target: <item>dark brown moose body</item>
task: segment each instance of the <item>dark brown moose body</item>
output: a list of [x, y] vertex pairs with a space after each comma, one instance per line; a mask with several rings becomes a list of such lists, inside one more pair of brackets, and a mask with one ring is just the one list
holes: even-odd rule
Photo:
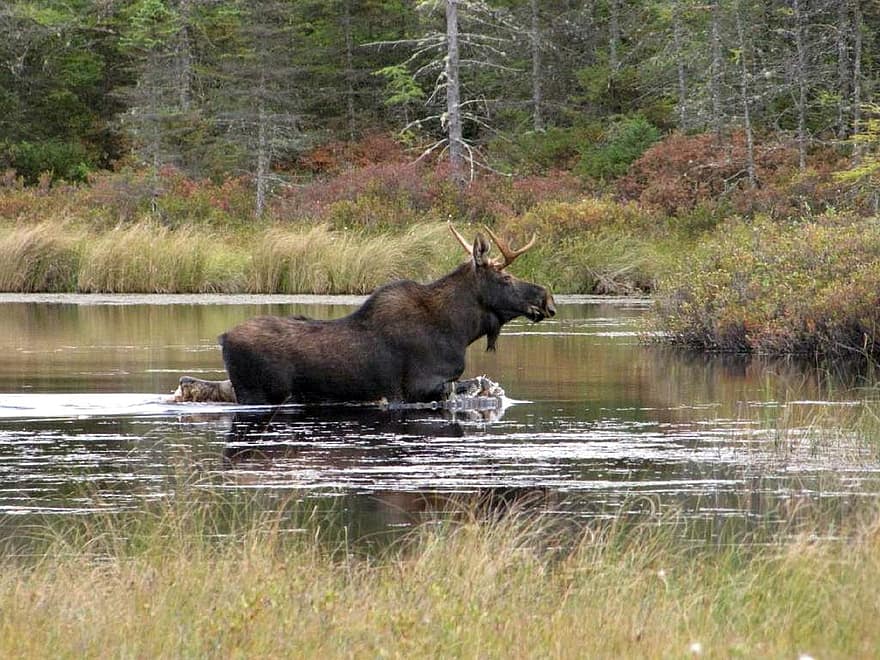
[[517, 279], [503, 270], [520, 254], [533, 245], [534, 240], [521, 250], [514, 251], [490, 232], [505, 257], [501, 263], [487, 257], [490, 245], [482, 235], [478, 235], [471, 248], [455, 229], [451, 230], [471, 255], [469, 261], [437, 281], [424, 285], [409, 281], [395, 281], [377, 289], [358, 310], [341, 319], [325, 321], [263, 316], [246, 321], [220, 336], [224, 361], [239, 404], [278, 404], [289, 402], [372, 401], [380, 400], [416, 402], [442, 399], [449, 385], [463, 374], [467, 346], [485, 335], [488, 349], [493, 350], [502, 325], [522, 315], [536, 322], [556, 313], [553, 299], [547, 288]]

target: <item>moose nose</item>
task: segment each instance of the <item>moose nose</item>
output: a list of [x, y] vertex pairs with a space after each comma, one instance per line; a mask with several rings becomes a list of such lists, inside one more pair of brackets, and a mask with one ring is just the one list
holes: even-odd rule
[[551, 294], [548, 292], [545, 298], [544, 305], [547, 316], [551, 317], [555, 316], [556, 312], [555, 302]]

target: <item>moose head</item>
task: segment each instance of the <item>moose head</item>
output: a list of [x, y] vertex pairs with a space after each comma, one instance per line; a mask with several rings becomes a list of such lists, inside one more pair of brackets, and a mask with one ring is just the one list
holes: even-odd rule
[[481, 232], [477, 234], [471, 246], [450, 222], [449, 227], [454, 236], [472, 259], [472, 265], [476, 281], [476, 290], [480, 302], [490, 313], [492, 317], [487, 324], [487, 350], [494, 350], [501, 326], [513, 319], [523, 315], [535, 323], [556, 314], [555, 302], [551, 294], [545, 287], [517, 278], [505, 270], [521, 255], [533, 247], [536, 242], [536, 235], [522, 248], [514, 249], [488, 227], [483, 227], [501, 252], [501, 260], [489, 257], [491, 246]]

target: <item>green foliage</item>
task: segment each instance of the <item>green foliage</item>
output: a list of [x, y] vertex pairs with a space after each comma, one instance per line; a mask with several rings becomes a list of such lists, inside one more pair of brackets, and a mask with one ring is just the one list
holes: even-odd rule
[[389, 106], [410, 104], [424, 99], [425, 95], [424, 91], [404, 65], [397, 64], [382, 68], [374, 73], [385, 79], [385, 104]]
[[169, 38], [178, 30], [178, 17], [165, 0], [138, 0], [127, 9], [128, 22], [126, 31], [120, 37], [120, 46], [124, 49], [135, 49], [145, 51], [154, 50], [165, 46]]
[[640, 84], [638, 69], [634, 67], [623, 67], [616, 71], [612, 71], [606, 63], [600, 63], [579, 69], [574, 73], [583, 95], [583, 100], [599, 110], [601, 114], [612, 115], [630, 111], [638, 106], [637, 100], [639, 95]]
[[494, 160], [501, 166], [519, 173], [544, 172], [555, 170], [569, 170], [575, 165], [585, 144], [599, 140], [602, 135], [602, 129], [598, 124], [592, 123], [584, 126], [566, 127], [551, 127], [543, 131], [530, 131], [492, 141], [489, 147], [489, 152]]
[[603, 140], [588, 146], [581, 151], [581, 157], [576, 169], [580, 174], [595, 178], [603, 179], [616, 177], [625, 174], [630, 165], [642, 155], [649, 147], [660, 139], [660, 131], [643, 117], [638, 115], [616, 121], [608, 130]]
[[5, 167], [13, 169], [29, 184], [36, 184], [43, 173], [49, 173], [54, 180], [84, 181], [93, 167], [90, 156], [81, 144], [73, 142], [50, 141], [38, 142], [21, 142], [8, 145], [1, 150], [0, 161]]
[[849, 186], [863, 198], [866, 196], [875, 213], [880, 205], [880, 104], [874, 103], [867, 103], [862, 108], [865, 118], [860, 128], [860, 132], [850, 137], [848, 141], [857, 156], [847, 169], [838, 171], [834, 174], [836, 180]]

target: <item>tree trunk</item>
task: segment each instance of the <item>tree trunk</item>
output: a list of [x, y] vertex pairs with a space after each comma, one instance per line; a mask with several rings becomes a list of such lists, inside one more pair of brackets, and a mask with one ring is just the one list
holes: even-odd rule
[[345, 43], [345, 50], [346, 66], [345, 71], [346, 87], [347, 119], [349, 139], [354, 141], [356, 133], [356, 122], [354, 94], [353, 41], [351, 23], [351, 0], [344, 0], [343, 5], [343, 24]]
[[258, 92], [259, 96], [257, 100], [258, 106], [257, 119], [258, 123], [257, 132], [257, 144], [255, 184], [256, 189], [254, 214], [257, 219], [262, 218], [265, 208], [268, 183], [268, 176], [270, 161], [267, 119], [265, 104], [265, 81], [261, 78]]
[[[861, 70], [862, 48], [862, 14], [859, 0], [850, 0], [852, 7], [852, 16], [854, 37], [853, 54], [852, 103], [853, 103], [852, 136], [860, 135], [861, 111], [861, 80], [862, 74]], [[858, 141], [855, 141], [853, 157], [855, 162], [860, 162], [862, 153], [862, 148]]]
[[850, 81], [848, 47], [851, 29], [851, 24], [848, 10], [847, 2], [842, 1], [837, 4], [837, 29], [836, 33], [837, 55], [837, 82], [839, 97], [837, 110], [836, 131], [838, 139], [842, 140], [846, 138], [849, 128], [846, 109], [849, 100]]
[[537, 0], [530, 0], [531, 18], [531, 45], [532, 67], [532, 91], [533, 113], [533, 127], [535, 131], [542, 131], [544, 127], [542, 112], [541, 60], [541, 40], [539, 24], [538, 8], [538, 4]]
[[682, 34], [683, 30], [681, 14], [681, 0], [677, 0], [674, 7], [672, 16], [673, 22], [673, 39], [675, 55], [677, 62], [678, 104], [677, 102], [678, 127], [680, 131], [687, 131], [687, 96], [686, 77], [683, 53], [683, 43]]
[[620, 39], [620, 0], [610, 0], [609, 36], [609, 66], [612, 76], [617, 73], [620, 65], [619, 61], [618, 50]]
[[722, 134], [722, 112], [721, 81], [722, 61], [720, 27], [720, 11], [719, 0], [712, 0], [711, 9], [711, 71], [710, 90], [712, 101], [712, 123], [717, 143], [721, 144]]
[[740, 53], [740, 85], [743, 110], [743, 123], [746, 136], [747, 157], [747, 170], [750, 188], [756, 188], [756, 170], [755, 166], [753, 133], [751, 124], [749, 78], [748, 67], [746, 61], [746, 46], [743, 27], [742, 12], [742, 6], [739, 2], [736, 11], [736, 24]]
[[463, 159], [463, 148], [459, 77], [458, 15], [458, 0], [446, 0], [447, 54], [445, 71], [446, 77], [447, 116], [446, 117], [449, 157], [451, 169], [451, 178], [459, 185], [464, 184]]
[[192, 51], [190, 39], [190, 22], [191, 0], [179, 0], [180, 28], [177, 37], [176, 51], [177, 75], [177, 92], [179, 108], [183, 112], [188, 112], [191, 105], [192, 59]]
[[793, 6], [795, 25], [795, 35], [797, 62], [798, 94], [796, 106], [798, 117], [798, 132], [797, 136], [800, 171], [804, 171], [806, 167], [806, 150], [807, 146], [806, 123], [806, 101], [807, 87], [806, 78], [807, 58], [804, 31], [804, 19], [801, 7], [800, 0], [793, 0]]

